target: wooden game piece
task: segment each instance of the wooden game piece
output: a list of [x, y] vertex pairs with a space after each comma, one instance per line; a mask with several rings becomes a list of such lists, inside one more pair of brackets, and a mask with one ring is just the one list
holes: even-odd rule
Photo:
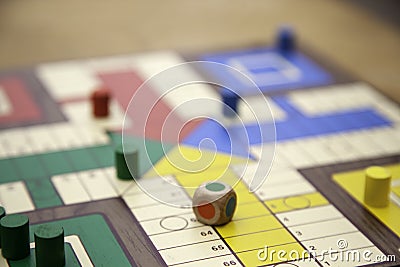
[[[6, 217], [6, 213], [5, 210], [1, 205], [0, 208], [0, 221], [5, 215]], [[1, 230], [0, 232], [0, 249], [1, 247]]]
[[0, 221], [0, 231], [2, 236], [1, 240], [2, 246], [2, 254], [4, 258], [11, 260], [19, 260], [29, 256], [30, 252], [29, 231], [29, 218], [25, 215], [19, 214], [5, 215]]
[[222, 88], [221, 91], [220, 91], [223, 103], [223, 112], [224, 116], [229, 117], [234, 117], [238, 112], [238, 106], [239, 96], [234, 92], [228, 89], [224, 88]]
[[293, 51], [296, 47], [296, 40], [295, 35], [292, 29], [293, 28], [287, 27], [289, 26], [284, 26], [279, 29], [277, 36], [277, 47], [279, 51], [284, 53]]
[[364, 200], [366, 204], [375, 207], [384, 207], [388, 205], [389, 201], [391, 182], [391, 175], [390, 171], [385, 168], [377, 166], [371, 166], [365, 170], [365, 183]]
[[[115, 165], [117, 176], [120, 179], [125, 180], [129, 180], [135, 178], [139, 176], [138, 150], [134, 146], [124, 145], [126, 146], [118, 145], [115, 150]], [[128, 164], [129, 161], [129, 166]]]
[[109, 114], [109, 104], [111, 96], [111, 94], [108, 88], [106, 88], [102, 87], [102, 88], [97, 89], [93, 92], [91, 96], [92, 108], [92, 112], [94, 117], [97, 118], [104, 118], [108, 116]]
[[193, 199], [193, 210], [195, 214], [198, 221], [208, 225], [222, 225], [228, 223], [232, 218], [234, 214], [236, 207], [237, 200], [237, 196], [235, 192], [231, 186], [222, 182], [217, 181], [213, 182], [208, 182], [204, 183], [197, 188], [194, 194]]
[[64, 236], [64, 230], [61, 226], [45, 225], [41, 225], [34, 232], [35, 245], [36, 267], [44, 267], [48, 266], [57, 267], [61, 267], [65, 265], [65, 259]]

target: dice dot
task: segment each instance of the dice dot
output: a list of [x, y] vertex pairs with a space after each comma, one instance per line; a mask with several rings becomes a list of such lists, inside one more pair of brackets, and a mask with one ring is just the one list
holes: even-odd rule
[[198, 210], [199, 214], [206, 219], [212, 219], [215, 215], [215, 210], [214, 206], [210, 203], [207, 204], [198, 206]]
[[226, 215], [227, 217], [231, 217], [232, 216], [234, 211], [235, 211], [236, 205], [236, 199], [233, 195], [228, 201], [226, 207]]
[[213, 182], [211, 183], [210, 183], [206, 185], [206, 189], [207, 189], [214, 192], [222, 191], [226, 188], [225, 185], [222, 184], [218, 182]]

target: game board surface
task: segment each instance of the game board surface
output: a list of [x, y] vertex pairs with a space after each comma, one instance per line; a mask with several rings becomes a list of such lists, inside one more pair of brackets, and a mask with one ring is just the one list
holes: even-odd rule
[[[353, 78], [328, 62], [300, 49], [285, 55], [271, 46], [183, 55], [173, 51], [166, 51], [49, 63], [25, 69], [0, 73], [0, 204], [10, 213], [26, 213], [31, 220], [31, 236], [35, 228], [46, 223], [61, 225], [65, 228], [67, 266], [351, 266], [396, 266], [400, 264], [400, 167], [400, 108], [397, 104], [380, 93], [371, 85]], [[211, 61], [235, 67], [255, 82], [265, 95], [273, 116], [264, 113], [265, 101], [238, 75], [211, 67], [181, 69], [178, 77], [196, 80], [206, 77], [239, 87], [243, 101], [239, 103], [239, 113], [244, 125], [231, 122], [223, 125], [212, 118], [221, 118], [220, 96], [215, 86], [203, 83], [185, 85], [168, 94], [163, 84], [154, 80], [141, 85], [156, 73], [190, 60]], [[232, 221], [226, 225], [214, 227], [198, 223], [190, 206], [195, 187], [212, 179], [219, 179], [233, 185], [238, 196], [238, 206]], [[391, 200], [387, 208], [372, 208], [363, 203], [363, 170], [370, 165], [387, 166], [393, 173]], [[139, 183], [117, 179], [114, 166], [114, 147], [123, 142], [123, 136], [139, 149]], [[107, 86], [112, 92], [111, 115], [105, 119], [93, 119], [89, 94], [98, 86]], [[0, 266], [34, 266], [34, 252], [22, 261], [7, 261], [0, 256]], [[269, 132], [274, 129], [273, 138], [263, 139], [259, 132]], [[346, 252], [369, 257], [345, 259]], [[253, 179], [264, 182], [251, 193]], [[206, 99], [210, 105], [196, 104], [196, 99]], [[152, 114], [147, 118], [144, 109], [152, 107]], [[334, 257], [328, 258], [325, 252], [334, 249]], [[130, 107], [133, 95], [141, 97]], [[193, 120], [199, 113], [209, 117]], [[138, 125], [145, 125], [144, 132], [138, 131]], [[271, 150], [275, 156], [271, 168]], [[272, 257], [268, 254], [272, 249], [276, 252]], [[278, 257], [280, 249], [287, 253]]]

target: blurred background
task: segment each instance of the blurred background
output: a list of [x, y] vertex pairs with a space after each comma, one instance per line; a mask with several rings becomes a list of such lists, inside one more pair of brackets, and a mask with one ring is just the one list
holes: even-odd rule
[[400, 2], [387, 0], [379, 1], [334, 1], [312, 0], [305, 1], [293, 0], [257, 0], [253, 1], [237, 0], [221, 0], [183, 1], [177, 0], [157, 1], [153, 0], [139, 1], [116, 0], [110, 1], [96, 0], [71, 0], [67, 1], [49, 0], [0, 0], [0, 70], [34, 65], [42, 62], [130, 53], [161, 49], [173, 49], [182, 52], [200, 52], [206, 50], [221, 49], [273, 42], [277, 27], [283, 24], [292, 25], [296, 31], [300, 44], [331, 60], [363, 80], [369, 82], [400, 102]]

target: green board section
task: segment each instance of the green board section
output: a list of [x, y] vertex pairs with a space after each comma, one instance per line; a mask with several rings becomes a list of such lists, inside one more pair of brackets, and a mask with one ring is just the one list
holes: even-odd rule
[[113, 166], [113, 150], [111, 145], [104, 145], [102, 146], [88, 147], [70, 150], [46, 153], [0, 160], [0, 182], [2, 183], [23, 180], [28, 180], [43, 177], [97, 168]]
[[[79, 237], [94, 266], [117, 266], [122, 267], [131, 265], [125, 255], [119, 244], [102, 216], [97, 214], [91, 215], [62, 220], [49, 222], [46, 225], [60, 226], [64, 228], [65, 236], [76, 235]], [[30, 257], [17, 261], [10, 261], [10, 267], [35, 266], [35, 253], [32, 249]], [[71, 247], [66, 245], [66, 266], [80, 266], [76, 257]], [[34, 239], [33, 234], [36, 228], [42, 224], [40, 224], [30, 226], [30, 239], [32, 243]]]
[[[62, 205], [61, 201], [51, 182], [51, 176], [87, 170], [114, 166], [114, 147], [122, 143], [122, 135], [115, 133], [109, 133], [111, 144], [67, 150], [65, 151], [59, 151], [0, 160], [0, 183], [5, 183], [19, 181], [25, 181], [36, 208], [44, 208]], [[138, 148], [139, 152], [139, 174], [142, 175], [145, 173], [174, 146], [170, 144], [164, 144], [165, 153], [164, 153], [162, 144], [156, 141], [133, 137], [129, 137], [129, 143]]]
[[20, 176], [17, 171], [17, 169], [14, 165], [13, 161], [10, 159], [3, 159], [1, 160], [0, 161], [0, 181], [3, 183], [11, 182], [13, 181], [20, 180]]
[[81, 149], [77, 149], [66, 151], [65, 152], [66, 156], [71, 163], [72, 165], [72, 170], [79, 171], [81, 171], [91, 169], [98, 168], [98, 165], [93, 156], [91, 152], [91, 149], [85, 148], [79, 148]]
[[67, 173], [71, 171], [71, 167], [69, 163], [65, 154], [66, 153], [60, 152], [51, 152], [53, 153], [42, 154], [38, 156], [38, 157], [44, 165], [47, 171], [49, 176], [58, 175], [58, 174]]
[[[109, 167], [114, 165], [114, 147], [122, 142], [121, 135], [113, 133], [109, 135], [114, 144], [74, 149], [70, 150], [46, 153], [0, 160], [0, 182], [2, 183], [23, 180], [27, 181], [45, 177], [50, 177], [56, 175], [105, 167]], [[164, 144], [165, 154], [161, 142], [150, 140], [145, 140], [143, 146], [143, 139], [129, 137], [129, 143], [137, 147], [139, 151], [139, 166], [141, 174], [145, 173], [154, 164], [162, 158], [173, 146], [172, 144]]]
[[93, 154], [98, 165], [98, 167], [108, 167], [113, 165], [114, 159], [113, 157], [114, 155], [113, 147], [110, 145], [105, 145], [107, 146], [103, 146], [93, 147], [91, 149], [91, 154]]
[[14, 159], [14, 161], [18, 170], [20, 174], [24, 180], [28, 180], [34, 178], [42, 177], [46, 175], [45, 169], [43, 167], [40, 160], [39, 161], [39, 157], [31, 156], [25, 156]]
[[26, 181], [27, 188], [30, 192], [36, 208], [44, 208], [58, 206], [62, 205], [62, 202], [51, 182], [47, 177], [43, 177], [45, 178]]

